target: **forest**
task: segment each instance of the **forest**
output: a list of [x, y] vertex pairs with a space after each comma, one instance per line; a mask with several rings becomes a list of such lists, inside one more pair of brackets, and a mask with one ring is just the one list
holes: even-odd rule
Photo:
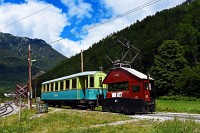
[[[83, 52], [84, 56], [84, 71], [95, 70], [99, 70], [103, 67], [103, 71], [107, 73], [112, 68], [112, 64], [106, 56], [106, 55], [118, 59], [121, 51], [121, 47], [115, 43], [117, 38], [124, 38], [130, 42], [130, 44], [139, 49], [139, 54], [132, 64], [132, 68], [146, 74], [150, 74], [155, 80], [155, 88], [156, 96], [169, 96], [176, 95], [200, 98], [200, 58], [199, 60], [200, 52], [200, 0], [189, 0], [174, 8], [161, 11], [152, 16], [147, 17], [141, 21], [137, 20], [134, 24], [122, 30], [112, 34], [94, 44], [88, 49]], [[37, 81], [38, 95], [39, 95], [40, 84], [44, 81], [60, 77], [82, 71], [81, 70], [80, 57], [80, 53], [62, 61], [52, 69], [47, 72], [42, 76], [38, 77]]]

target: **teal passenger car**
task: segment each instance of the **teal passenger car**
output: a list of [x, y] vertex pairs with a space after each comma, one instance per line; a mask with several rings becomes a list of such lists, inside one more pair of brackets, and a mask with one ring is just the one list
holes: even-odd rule
[[77, 73], [75, 74], [59, 78], [48, 81], [42, 83], [41, 92], [41, 100], [42, 100], [50, 106], [54, 106], [59, 105], [57, 106], [66, 105], [71, 106], [75, 108], [76, 108], [80, 107], [93, 109], [100, 104], [101, 104], [102, 100], [105, 98], [107, 90], [107, 85], [103, 84], [102, 83], [104, 79], [106, 76], [106, 74], [100, 71], [87, 71], [85, 72]]

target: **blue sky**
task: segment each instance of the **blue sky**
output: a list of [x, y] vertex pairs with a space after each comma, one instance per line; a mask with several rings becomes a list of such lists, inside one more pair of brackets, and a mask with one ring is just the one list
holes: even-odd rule
[[[0, 0], [0, 31], [5, 33], [9, 33], [18, 36], [22, 37], [37, 38], [45, 40], [48, 43], [56, 50], [62, 54], [68, 57], [72, 56], [84, 49], [88, 49], [91, 45], [97, 42], [111, 33], [119, 31], [132, 24], [137, 20], [143, 20], [146, 16], [155, 14], [156, 12], [173, 7], [185, 1], [185, 0], [129, 0]], [[148, 6], [132, 13], [115, 20], [109, 22], [105, 24], [99, 26], [98, 25], [116, 16], [124, 13], [128, 11], [136, 8], [149, 2], [156, 2]], [[86, 30], [93, 26], [97, 26], [97, 27], [90, 30]], [[62, 40], [54, 43], [49, 43], [56, 40]], [[86, 31], [78, 34], [77, 33], [82, 31], [84, 30]], [[11, 23], [18, 21], [17, 23], [11, 24]]]

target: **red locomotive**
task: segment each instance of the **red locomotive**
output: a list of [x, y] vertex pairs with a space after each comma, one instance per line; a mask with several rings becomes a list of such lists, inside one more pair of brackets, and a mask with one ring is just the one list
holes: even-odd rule
[[108, 90], [112, 89], [113, 90], [114, 88], [114, 91], [108, 91], [106, 94], [106, 99], [104, 99], [102, 107], [102, 111], [117, 112], [122, 112], [128, 114], [128, 113], [143, 112], [143, 113], [150, 112], [155, 112], [155, 105], [154, 84], [154, 79], [153, 79], [147, 75], [144, 74], [131, 68], [119, 67], [120, 68], [115, 68], [110, 70], [110, 71], [105, 78], [103, 82], [103, 84], [108, 84], [109, 87]]

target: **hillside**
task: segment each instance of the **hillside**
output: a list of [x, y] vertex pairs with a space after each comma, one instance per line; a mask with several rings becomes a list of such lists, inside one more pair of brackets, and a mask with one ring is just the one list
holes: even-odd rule
[[[161, 11], [152, 16], [147, 17], [141, 21], [138, 21], [130, 26], [116, 33], [114, 33], [108, 36], [92, 46], [88, 49], [84, 51], [84, 70], [98, 70], [101, 65], [106, 73], [112, 66], [112, 65], [105, 55], [108, 55], [114, 57], [121, 54], [120, 45], [113, 48], [112, 47], [115, 41], [113, 38], [117, 36], [118, 38], [123, 37], [130, 41], [133, 46], [137, 47], [140, 51], [140, 53], [136, 60], [133, 62], [132, 67], [144, 73], [150, 73], [156, 81], [156, 88], [157, 96], [161, 95], [160, 90], [161, 91], [164, 89], [168, 90], [163, 95], [186, 95], [200, 97], [200, 96], [195, 94], [191, 93], [191, 87], [193, 92], [199, 90], [198, 87], [200, 79], [195, 73], [199, 73], [199, 60], [200, 51], [199, 47], [200, 41], [200, 0], [190, 0], [183, 3], [183, 4], [171, 9]], [[180, 59], [184, 58], [184, 66], [179, 70], [173, 71], [171, 68], [163, 67], [156, 66], [155, 60], [155, 56], [160, 54], [158, 50], [161, 46], [167, 40], [173, 40], [172, 43], [177, 43], [177, 48], [183, 50], [180, 54]], [[38, 88], [43, 81], [71, 74], [80, 71], [80, 54], [78, 54], [60, 63], [54, 68], [49, 71], [44, 75], [39, 78]], [[173, 86], [171, 87], [165, 79], [165, 74], [163, 74], [159, 77], [156, 73], [156, 67], [166, 69], [164, 73], [168, 74], [168, 72], [175, 73], [177, 71], [177, 75], [170, 75], [171, 81], [169, 79], [170, 85], [172, 81]], [[166, 84], [165, 86], [166, 88], [159, 88], [159, 84]], [[175, 78], [179, 77], [187, 77], [183, 80]], [[187, 74], [189, 68], [193, 73]], [[179, 67], [170, 65], [168, 66], [177, 68]], [[175, 52], [170, 54], [176, 54], [178, 51], [173, 51]], [[190, 80], [192, 76], [194, 79]], [[167, 44], [171, 44], [168, 41]], [[171, 57], [176, 57], [175, 55]], [[173, 88], [176, 90], [171, 90]]]
[[31, 39], [24, 37], [17, 37], [10, 34], [2, 33], [0, 31], [0, 86], [1, 92], [4, 88], [4, 90], [11, 89], [15, 89], [15, 85], [18, 83], [26, 84], [28, 77], [28, 64], [27, 55], [28, 47], [29, 43], [31, 45], [32, 53], [31, 52], [32, 57], [31, 58], [36, 60], [36, 62], [33, 62], [32, 69], [32, 71], [33, 75], [40, 71], [46, 71], [62, 60], [66, 58], [65, 57], [56, 51], [49, 45], [44, 41], [40, 39]]

